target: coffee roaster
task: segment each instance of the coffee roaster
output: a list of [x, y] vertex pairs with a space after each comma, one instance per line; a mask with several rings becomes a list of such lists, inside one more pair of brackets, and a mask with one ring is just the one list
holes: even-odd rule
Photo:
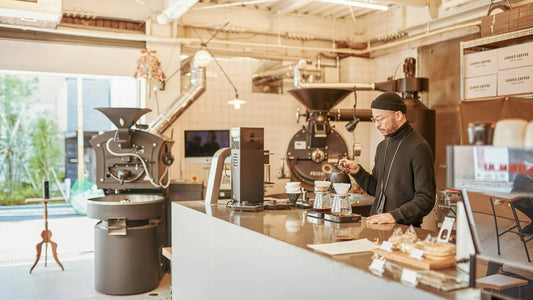
[[117, 295], [134, 294], [148, 291], [157, 287], [167, 264], [160, 255], [162, 246], [170, 246], [170, 212], [168, 190], [170, 183], [170, 167], [174, 160], [171, 151], [174, 141], [162, 134], [177, 118], [186, 109], [205, 91], [205, 65], [200, 58], [206, 54], [199, 51], [191, 63], [191, 85], [166, 109], [164, 114], [158, 116], [149, 126], [138, 124], [138, 119], [151, 110], [138, 108], [98, 108], [116, 126], [118, 130], [106, 132], [93, 138], [90, 142], [96, 153], [96, 186], [105, 191], [106, 196], [98, 198], [89, 199], [87, 203], [87, 216], [99, 220], [95, 227], [95, 289], [101, 293]]
[[287, 149], [287, 163], [291, 173], [291, 180], [300, 181], [305, 189], [312, 190], [316, 180], [324, 180], [331, 171], [340, 158], [348, 157], [348, 147], [340, 134], [331, 126], [331, 122], [344, 121], [350, 122], [345, 126], [348, 131], [353, 131], [358, 122], [370, 121], [372, 116], [371, 109], [356, 109], [355, 104], [353, 109], [335, 109], [334, 107], [353, 92], [374, 90], [396, 92], [401, 93], [407, 105], [407, 118], [413, 127], [425, 137], [434, 150], [435, 112], [427, 108], [419, 99], [419, 92], [428, 91], [429, 82], [427, 78], [419, 78], [415, 77], [416, 62], [414, 58], [407, 58], [404, 63], [404, 78], [377, 83], [306, 83], [302, 81], [301, 70], [306, 68], [306, 64], [303, 60], [293, 67], [294, 79], [294, 85], [298, 88], [287, 91], [307, 108], [305, 113], [297, 112], [297, 120], [301, 117], [305, 117], [307, 124], [293, 136]]
[[162, 272], [160, 254], [161, 247], [170, 242], [166, 238], [168, 229], [167, 206], [165, 191], [170, 182], [169, 166], [174, 162], [170, 151], [173, 141], [165, 137], [148, 132], [136, 126], [138, 119], [150, 110], [135, 108], [97, 108], [103, 113], [117, 126], [117, 130], [104, 133], [92, 139], [91, 144], [95, 150], [97, 164], [96, 169], [97, 187], [105, 190], [106, 196], [88, 200], [87, 216], [100, 220], [95, 226], [95, 289], [106, 294], [133, 294], [148, 291], [158, 286]]

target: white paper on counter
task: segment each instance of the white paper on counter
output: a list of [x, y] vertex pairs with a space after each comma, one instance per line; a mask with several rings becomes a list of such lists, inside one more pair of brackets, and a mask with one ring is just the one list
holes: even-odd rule
[[316, 250], [332, 255], [345, 254], [350, 253], [367, 252], [379, 247], [374, 243], [365, 238], [363, 239], [331, 243], [319, 244], [308, 244], [307, 246]]

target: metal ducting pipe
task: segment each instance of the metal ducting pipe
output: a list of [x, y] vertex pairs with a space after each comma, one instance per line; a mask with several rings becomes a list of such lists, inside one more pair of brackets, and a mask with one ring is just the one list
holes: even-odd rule
[[[294, 70], [297, 64], [292, 64], [264, 70], [256, 73], [252, 75], [252, 82], [256, 85], [263, 85], [288, 78], [293, 78], [294, 74]], [[320, 70], [305, 70], [305, 74], [300, 73], [302, 77], [306, 76], [307, 77], [312, 76], [316, 79], [322, 79], [322, 74]]]
[[316, 88], [339, 89], [346, 89], [367, 90], [375, 90], [375, 83], [306, 83], [302, 82], [302, 77], [301, 70], [304, 70], [307, 64], [304, 60], [300, 60], [298, 64], [294, 67], [293, 71], [294, 77], [293, 76], [294, 82], [294, 86], [298, 88]]
[[193, 61], [191, 64], [191, 81], [190, 79], [191, 86], [176, 99], [166, 110], [164, 114], [159, 114], [155, 120], [149, 124], [149, 132], [156, 134], [162, 134], [167, 128], [171, 126], [176, 119], [199, 97], [202, 95], [206, 88], [206, 66], [200, 67]]
[[371, 121], [372, 116], [372, 112], [371, 109], [356, 109], [355, 112], [355, 116], [353, 109], [333, 109], [328, 112], [328, 117], [329, 117], [331, 121], [337, 121], [335, 122], [344, 121], [350, 121], [354, 120], [354, 117], [359, 119], [361, 121]]

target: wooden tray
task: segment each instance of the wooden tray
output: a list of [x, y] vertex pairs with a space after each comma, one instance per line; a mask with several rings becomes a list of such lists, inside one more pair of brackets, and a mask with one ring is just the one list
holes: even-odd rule
[[455, 266], [456, 262], [455, 256], [451, 256], [451, 257], [444, 260], [433, 260], [425, 258], [421, 260], [419, 260], [412, 258], [407, 254], [398, 250], [392, 252], [388, 252], [380, 249], [374, 249], [373, 252], [378, 254], [386, 259], [399, 263], [407, 265], [414, 268], [428, 270], [442, 269]]

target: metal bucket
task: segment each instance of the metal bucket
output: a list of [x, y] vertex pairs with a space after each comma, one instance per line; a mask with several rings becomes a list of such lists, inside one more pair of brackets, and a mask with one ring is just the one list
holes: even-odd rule
[[160, 250], [163, 240], [161, 230], [161, 224], [164, 196], [150, 194], [118, 194], [103, 197], [88, 199], [87, 206], [87, 213], [88, 217], [101, 220], [94, 226], [95, 250], [95, 289], [101, 293], [115, 295], [124, 295], [142, 293], [156, 288], [161, 278], [161, 269]]

